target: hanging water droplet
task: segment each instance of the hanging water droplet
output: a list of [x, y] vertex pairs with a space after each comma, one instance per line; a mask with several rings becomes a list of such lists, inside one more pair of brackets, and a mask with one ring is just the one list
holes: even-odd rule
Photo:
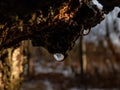
[[64, 59], [64, 55], [60, 53], [57, 53], [53, 54], [53, 55], [56, 61], [62, 61]]

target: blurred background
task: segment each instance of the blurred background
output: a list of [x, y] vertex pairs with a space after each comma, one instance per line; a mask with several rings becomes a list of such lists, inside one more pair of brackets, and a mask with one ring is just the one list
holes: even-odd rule
[[106, 18], [98, 25], [93, 28], [92, 29], [90, 33], [86, 36], [82, 36], [75, 42], [75, 46], [73, 48], [69, 53], [69, 55], [64, 61], [60, 62], [56, 61], [53, 56], [53, 55], [48, 52], [45, 48], [41, 47], [33, 47], [30, 40], [24, 41], [23, 40], [24, 45], [23, 46], [25, 55], [27, 56], [26, 60], [25, 69], [24, 75], [25, 79], [22, 85], [21, 90], [85, 90], [92, 90], [92, 89], [89, 88], [97, 88], [93, 90], [95, 90], [104, 89], [115, 90], [119, 90], [120, 86], [120, 18], [117, 17], [117, 15], [120, 10], [119, 8], [115, 8], [114, 10], [107, 15], [105, 15]]

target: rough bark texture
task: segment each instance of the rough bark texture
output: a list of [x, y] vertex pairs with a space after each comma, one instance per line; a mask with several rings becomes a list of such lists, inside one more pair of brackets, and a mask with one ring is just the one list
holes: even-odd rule
[[20, 85], [23, 79], [23, 78], [22, 74], [23, 76], [24, 66], [24, 61], [25, 63], [24, 58], [24, 56], [22, 54], [22, 50], [21, 52], [22, 48], [20, 47], [10, 47], [12, 48], [8, 48], [1, 51], [1, 55], [2, 55], [0, 59], [0, 90], [18, 90], [20, 89]]
[[[49, 52], [54, 53], [61, 53], [65, 54], [67, 50], [71, 49], [72, 46], [74, 41], [79, 37], [81, 31], [85, 29], [90, 28], [93, 26], [94, 26], [99, 23], [103, 18], [103, 12], [98, 9], [95, 5], [90, 2], [90, 0], [81, 0], [83, 1], [75, 0], [58, 0], [60, 1], [49, 0], [48, 2], [43, 0], [38, 0], [40, 1], [34, 0], [29, 0], [31, 1], [24, 0], [17, 3], [16, 0], [13, 0], [13, 2], [11, 1], [10, 0], [8, 5], [5, 1], [0, 1], [3, 2], [3, 6], [1, 2], [1, 9], [0, 16], [1, 14], [0, 20], [1, 24], [0, 37], [1, 35], [0, 45], [0, 49], [5, 48], [7, 48], [13, 45], [14, 45], [24, 39], [28, 39], [28, 38], [32, 39], [33, 43], [33, 45], [38, 46], [43, 46], [49, 50]], [[4, 11], [4, 15], [3, 13]]]
[[[103, 20], [103, 14], [110, 11], [116, 6], [120, 6], [120, 0], [97, 0], [102, 4], [103, 4], [104, 8], [102, 11], [97, 8], [97, 6], [92, 3], [91, 4], [91, 0], [19, 0], [21, 1], [15, 0], [0, 0], [0, 89], [3, 90], [18, 90], [21, 81], [20, 74], [24, 71], [20, 71], [16, 77], [14, 77], [12, 72], [16, 71], [13, 67], [14, 61], [11, 56], [15, 56], [13, 52], [18, 53], [14, 49], [19, 42], [26, 39], [31, 39], [33, 43], [33, 45], [38, 46], [42, 46], [46, 48], [52, 53], [61, 53], [66, 54], [68, 50], [70, 50], [74, 44], [75, 41], [79, 36], [83, 34], [83, 30], [85, 29], [89, 29], [97, 24], [102, 20]], [[15, 61], [18, 59], [17, 57]]]
[[120, 1], [118, 0], [98, 0], [104, 7], [103, 11], [99, 10], [95, 4], [91, 3], [91, 0], [58, 0], [60, 1], [52, 0], [47, 1], [43, 0], [22, 0], [18, 2], [17, 0], [10, 0], [12, 1], [6, 0], [1, 0], [0, 3], [0, 50], [4, 48], [7, 48], [12, 46], [24, 39], [32, 39], [33, 43], [33, 45], [38, 46], [42, 46], [48, 49], [50, 53], [55, 53], [59, 52], [65, 54], [67, 50], [71, 49], [72, 45], [73, 45], [75, 40], [77, 39], [84, 29], [89, 29], [97, 24], [102, 20], [103, 20], [103, 15], [105, 12], [109, 12], [111, 9], [108, 8], [112, 7], [112, 9], [116, 6], [120, 6]]

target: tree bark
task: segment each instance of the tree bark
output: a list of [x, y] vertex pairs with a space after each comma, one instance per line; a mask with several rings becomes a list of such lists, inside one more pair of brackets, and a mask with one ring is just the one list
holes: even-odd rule
[[22, 46], [20, 47], [13, 47], [5, 49], [1, 51], [1, 55], [2, 55], [0, 59], [0, 90], [19, 90], [20, 88], [21, 83], [23, 79], [24, 64], [25, 60], [24, 62], [24, 57], [21, 50], [22, 50]]
[[112, 10], [108, 7], [112, 7], [112, 9], [116, 6], [120, 6], [120, 1], [118, 0], [110, 0], [112, 1], [104, 0], [98, 0], [103, 6], [106, 9], [100, 10], [97, 7], [97, 6], [92, 3], [91, 4], [91, 0], [61, 0], [57, 1], [51, 0], [47, 1], [43, 0], [22, 0], [18, 2], [17, 0], [10, 0], [12, 1], [6, 0], [0, 0], [0, 51], [1, 49], [10, 47], [23, 40], [28, 39], [32, 39], [34, 47], [35, 46], [42, 46], [48, 49], [49, 52], [54, 53], [61, 53], [65, 54], [67, 50], [70, 50], [75, 40], [80, 36], [79, 32], [85, 29], [89, 29], [94, 26], [101, 22], [103, 19], [104, 14], [106, 11], [109, 12]]
[[[35, 0], [37, 2], [32, 2], [34, 0], [29, 0], [29, 4], [27, 0], [24, 1], [24, 0], [18, 3], [16, 0], [9, 1], [8, 0], [9, 4], [2, 0], [3, 1], [0, 1], [1, 6], [0, 9], [1, 9], [0, 14], [0, 40], [0, 51], [3, 47], [7, 48], [14, 45], [19, 42], [26, 39], [32, 39], [34, 47], [35, 46], [42, 46], [48, 49], [49, 52], [54, 53], [61, 53], [65, 54], [67, 50], [70, 50], [72, 46], [74, 41], [80, 36], [79, 32], [84, 29], [91, 28], [91, 27], [96, 25], [96, 24], [100, 23], [101, 20], [103, 20], [103, 11], [100, 11], [97, 7], [97, 6], [92, 3], [91, 4], [91, 0], [81, 0], [83, 1], [75, 0], [64, 0], [56, 1], [52, 2], [53, 0], [46, 1], [42, 0], [39, 1]], [[32, 5], [35, 4], [37, 5]]]

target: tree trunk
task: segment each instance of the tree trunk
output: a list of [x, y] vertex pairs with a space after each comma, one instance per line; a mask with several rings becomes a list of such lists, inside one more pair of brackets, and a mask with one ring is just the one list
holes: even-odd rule
[[6, 49], [5, 49], [0, 52], [1, 56], [0, 61], [0, 90], [19, 90], [20, 88], [21, 83], [23, 79], [24, 63], [24, 56], [22, 54], [22, 46], [20, 47], [15, 47], [17, 48], [13, 47], [10, 48]]

